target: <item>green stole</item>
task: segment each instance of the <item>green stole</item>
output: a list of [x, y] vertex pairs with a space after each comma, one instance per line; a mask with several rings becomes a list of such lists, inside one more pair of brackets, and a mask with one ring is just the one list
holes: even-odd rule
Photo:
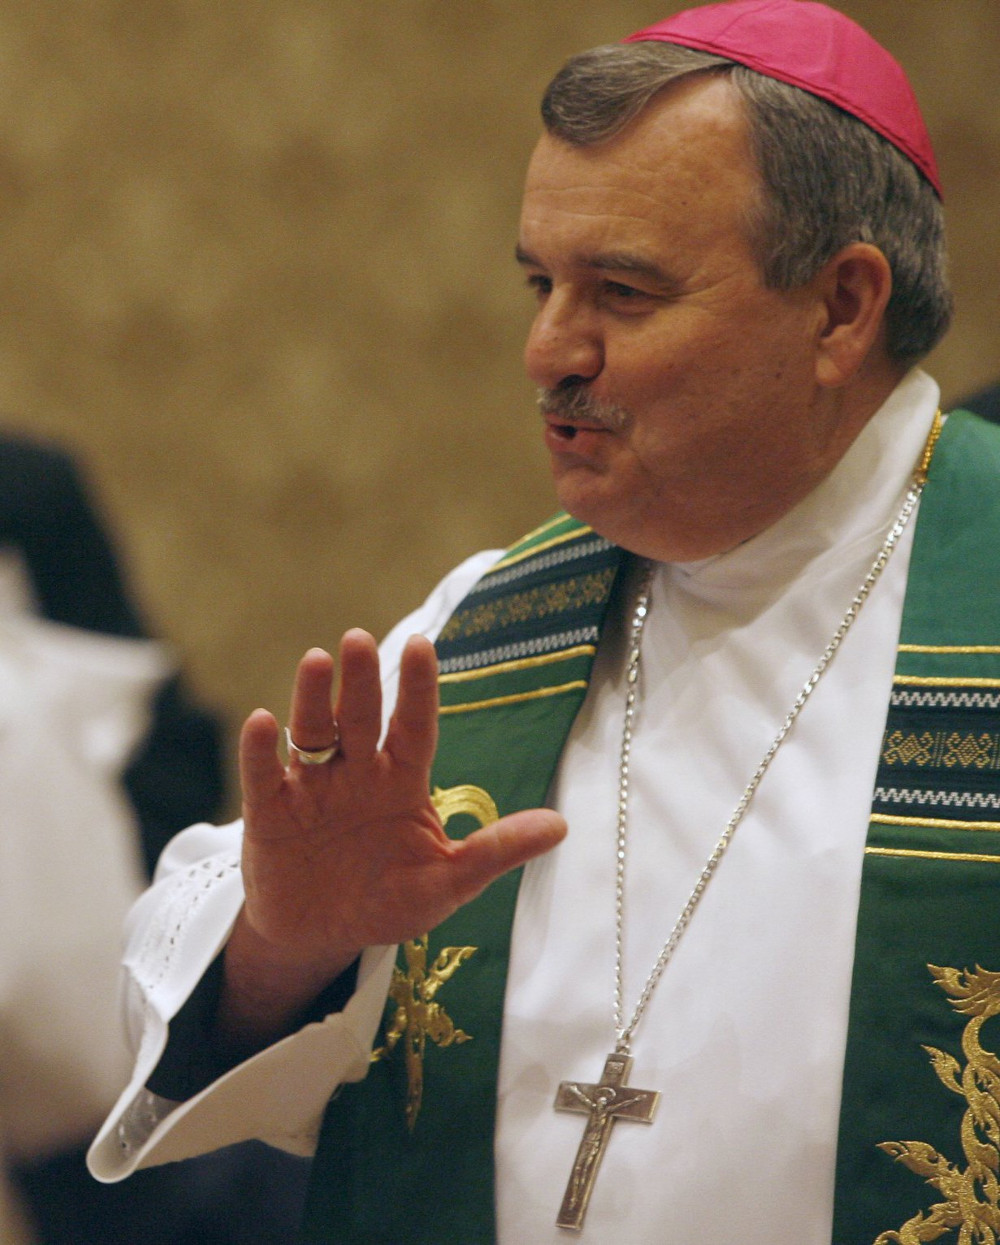
[[[430, 951], [418, 942], [403, 947], [386, 1015], [386, 1033], [399, 1035], [388, 1056], [374, 1061], [364, 1082], [344, 1085], [324, 1117], [301, 1241], [357, 1245], [488, 1245], [494, 1241], [493, 1139], [500, 1040], [511, 926], [521, 870], [500, 879], [432, 932]], [[431, 780], [449, 836], [461, 837], [489, 817], [543, 804], [563, 745], [584, 696], [602, 624], [623, 558], [622, 551], [563, 514], [519, 542], [475, 585], [436, 640], [440, 667], [440, 738]]]
[[[902, 638], [865, 857], [847, 1052], [838, 1163], [834, 1245], [932, 1240], [940, 1235], [892, 1235], [933, 1202], [931, 1231], [969, 1210], [956, 1188], [963, 1173], [974, 1190], [987, 1177], [978, 1134], [1000, 1141], [1000, 1093], [984, 1102], [973, 1091], [989, 1073], [1000, 1088], [1000, 1062], [963, 1054], [962, 1036], [980, 996], [992, 986], [1000, 1013], [1000, 985], [927, 969], [1000, 968], [1000, 929], [993, 933], [987, 888], [1000, 886], [1000, 841], [983, 831], [1000, 830], [1000, 731], [990, 729], [990, 714], [1000, 703], [1000, 434], [977, 419], [953, 414], [941, 436], [921, 505], [903, 617]], [[504, 877], [423, 940], [402, 947], [386, 1014], [384, 1040], [364, 1082], [343, 1086], [325, 1114], [301, 1241], [334, 1245], [488, 1245], [495, 1241], [493, 1154], [496, 1084], [508, 952], [519, 874]], [[441, 633], [441, 737], [432, 780], [449, 835], [463, 835], [493, 815], [543, 803], [569, 729], [584, 695], [601, 625], [613, 597], [624, 554], [566, 516], [560, 516], [516, 545], [471, 591]], [[929, 1158], [934, 1151], [952, 1161], [946, 1172]], [[928, 1190], [914, 1172], [948, 1187]]]
[[1000, 1024], [985, 1023], [1000, 1012], [1000, 599], [1000, 437], [996, 428], [960, 412], [949, 417], [936, 451], [920, 509], [911, 562], [894, 684], [879, 765], [863, 869], [841, 1115], [833, 1241], [836, 1245], [1000, 1242], [1000, 1061]]

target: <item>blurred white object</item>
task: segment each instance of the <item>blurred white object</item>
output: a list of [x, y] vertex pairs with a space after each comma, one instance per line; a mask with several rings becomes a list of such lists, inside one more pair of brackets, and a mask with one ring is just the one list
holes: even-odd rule
[[[136, 822], [119, 780], [132, 751], [147, 730], [152, 694], [174, 667], [166, 648], [152, 641], [110, 637], [48, 622], [35, 616], [18, 558], [0, 553], [0, 1152], [18, 1160], [34, 1158], [86, 1137], [114, 1100], [131, 1064], [121, 1034], [117, 1000], [121, 921], [143, 885]], [[23, 1240], [4, 1220], [0, 1202], [0, 1242]]]

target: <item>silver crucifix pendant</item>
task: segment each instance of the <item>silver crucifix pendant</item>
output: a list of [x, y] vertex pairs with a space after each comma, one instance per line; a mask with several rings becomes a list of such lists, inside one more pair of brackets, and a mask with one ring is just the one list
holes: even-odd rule
[[659, 1098], [659, 1092], [627, 1087], [625, 1083], [631, 1069], [632, 1059], [627, 1054], [615, 1052], [607, 1058], [601, 1080], [598, 1084], [564, 1082], [560, 1084], [554, 1105], [556, 1109], [586, 1113], [589, 1117], [577, 1153], [556, 1222], [559, 1227], [581, 1232], [594, 1182], [607, 1142], [616, 1119], [627, 1119], [651, 1124]]

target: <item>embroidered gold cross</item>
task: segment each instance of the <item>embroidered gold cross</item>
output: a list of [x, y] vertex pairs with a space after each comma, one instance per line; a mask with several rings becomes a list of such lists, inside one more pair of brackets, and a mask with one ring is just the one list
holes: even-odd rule
[[[410, 1133], [414, 1130], [422, 1103], [423, 1087], [423, 1062], [427, 1038], [441, 1048], [470, 1041], [472, 1036], [456, 1026], [445, 1010], [435, 999], [438, 991], [477, 949], [471, 946], [442, 948], [429, 968], [427, 964], [429, 938], [427, 934], [402, 944], [406, 970], [394, 966], [388, 999], [396, 1008], [391, 1024], [387, 1024], [384, 1044], [372, 1052], [371, 1063], [386, 1058], [403, 1038], [407, 1081], [406, 1120]], [[483, 827], [499, 817], [495, 803], [487, 792], [471, 784], [447, 789], [434, 788], [430, 798], [444, 826], [456, 814], [470, 814]]]
[[619, 1117], [651, 1124], [659, 1098], [659, 1092], [625, 1086], [632, 1064], [630, 1056], [614, 1052], [607, 1058], [601, 1080], [598, 1084], [561, 1082], [555, 1101], [556, 1109], [587, 1113], [589, 1117], [576, 1156], [557, 1219], [557, 1226], [578, 1231], [582, 1229], [593, 1185], [614, 1123]]
[[405, 974], [399, 967], [394, 968], [388, 997], [397, 1007], [392, 1023], [387, 1029], [385, 1044], [372, 1053], [372, 1062], [387, 1056], [403, 1038], [407, 1074], [407, 1098], [405, 1110], [408, 1129], [413, 1132], [421, 1106], [423, 1089], [423, 1059], [427, 1037], [441, 1048], [470, 1040], [470, 1035], [458, 1028], [440, 1005], [434, 1001], [437, 991], [475, 951], [475, 947], [444, 947], [427, 970], [428, 935], [402, 944], [407, 966]]

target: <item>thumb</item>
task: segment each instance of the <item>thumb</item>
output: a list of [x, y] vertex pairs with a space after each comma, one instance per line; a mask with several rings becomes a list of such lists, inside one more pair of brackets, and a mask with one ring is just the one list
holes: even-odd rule
[[452, 861], [453, 876], [457, 901], [461, 905], [473, 898], [501, 875], [550, 850], [561, 842], [568, 832], [564, 818], [552, 810], [539, 808], [521, 811], [502, 818], [471, 834], [455, 846]]

